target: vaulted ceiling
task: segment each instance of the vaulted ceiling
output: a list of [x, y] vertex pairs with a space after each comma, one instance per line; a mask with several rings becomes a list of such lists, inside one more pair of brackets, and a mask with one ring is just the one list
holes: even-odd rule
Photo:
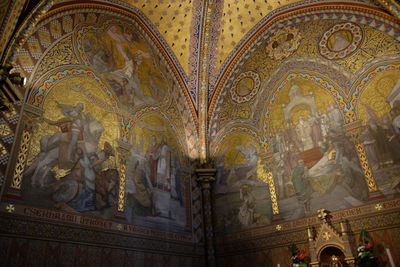
[[[2, 63], [12, 63], [15, 71], [28, 78], [26, 101], [28, 108], [24, 112], [56, 120], [62, 114], [53, 112], [64, 104], [93, 113], [106, 129], [103, 141], [122, 149], [143, 151], [157, 137], [160, 142], [167, 141], [179, 154], [178, 158], [213, 161], [218, 170], [216, 185], [217, 209], [222, 219], [217, 225], [228, 232], [248, 227], [268, 225], [281, 208], [281, 217], [289, 220], [307, 216], [322, 204], [334, 210], [360, 205], [368, 200], [368, 194], [379, 187], [387, 197], [394, 197], [392, 185], [396, 185], [400, 178], [389, 173], [399, 173], [398, 167], [382, 172], [388, 163], [400, 160], [392, 150], [397, 139], [390, 138], [393, 146], [375, 137], [375, 143], [381, 142], [386, 150], [380, 155], [380, 149], [351, 143], [349, 136], [356, 132], [368, 133], [369, 124], [391, 125], [399, 111], [390, 97], [397, 99], [400, 82], [400, 26], [398, 5], [384, 6], [389, 1], [361, 1], [235, 0], [214, 1], [208, 0], [171, 0], [42, 1], [36, 6], [30, 1], [21, 1], [22, 7], [0, 1], [0, 10], [9, 14], [2, 21]], [[243, 191], [251, 190], [260, 197], [259, 213], [250, 221], [236, 217]], [[40, 150], [39, 139], [56, 131], [41, 120], [36, 120], [37, 130], [28, 161]], [[309, 185], [303, 184], [301, 172], [310, 171]], [[372, 172], [382, 179], [373, 180]], [[367, 157], [374, 163], [369, 167]]]

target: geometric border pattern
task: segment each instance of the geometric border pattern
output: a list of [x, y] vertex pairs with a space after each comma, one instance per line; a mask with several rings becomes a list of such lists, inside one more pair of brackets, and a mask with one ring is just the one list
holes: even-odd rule
[[257, 25], [252, 34], [240, 43], [227, 59], [220, 71], [219, 77], [214, 90], [210, 103], [208, 116], [211, 117], [218, 113], [219, 106], [222, 105], [225, 93], [229, 90], [231, 84], [238, 73], [240, 68], [248, 58], [262, 42], [270, 37], [271, 33], [280, 28], [304, 22], [316, 20], [328, 20], [337, 19], [365, 25], [372, 27], [387, 34], [400, 42], [400, 26], [388, 19], [394, 19], [384, 13], [370, 8], [370, 7], [352, 3], [345, 3], [341, 6], [331, 5], [324, 3], [311, 6], [300, 8], [298, 10], [276, 15], [276, 16], [265, 21], [261, 25]]

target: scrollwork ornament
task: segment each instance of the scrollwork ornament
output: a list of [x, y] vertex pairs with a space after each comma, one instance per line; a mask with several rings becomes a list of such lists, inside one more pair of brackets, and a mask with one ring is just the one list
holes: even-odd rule
[[347, 134], [350, 138], [350, 140], [354, 143], [358, 158], [363, 171], [364, 176], [368, 187], [369, 192], [373, 192], [378, 191], [378, 187], [377, 186], [371, 170], [364, 146], [362, 142], [361, 133], [361, 128], [356, 128], [358, 129], [353, 129], [348, 132]]
[[120, 165], [120, 171], [119, 190], [118, 207], [118, 211], [120, 212], [124, 212], [125, 202], [125, 194], [126, 176], [126, 164], [125, 160], [121, 160]]
[[11, 186], [11, 188], [20, 190], [22, 182], [23, 174], [27, 160], [27, 157], [31, 139], [32, 135], [31, 131], [26, 128], [23, 131], [22, 135], [20, 148], [18, 153], [16, 166], [14, 172], [12, 181]]
[[258, 178], [267, 183], [269, 187], [272, 210], [274, 215], [278, 215], [279, 213], [279, 209], [276, 192], [273, 177], [273, 173], [270, 171], [265, 172], [264, 165], [260, 159], [257, 164], [257, 174]]
[[371, 168], [370, 168], [368, 160], [365, 151], [364, 146], [362, 143], [358, 143], [354, 146], [356, 146], [357, 155], [358, 155], [363, 172], [368, 186], [369, 192], [374, 192], [378, 190], [374, 177], [373, 177]]

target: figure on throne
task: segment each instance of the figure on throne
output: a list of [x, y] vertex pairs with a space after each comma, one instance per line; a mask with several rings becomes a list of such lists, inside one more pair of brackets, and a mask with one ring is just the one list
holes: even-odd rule
[[296, 127], [296, 132], [298, 136], [299, 136], [302, 142], [303, 146], [303, 151], [309, 150], [309, 149], [313, 148], [313, 141], [310, 134], [312, 131], [311, 124], [310, 126], [310, 121], [306, 119], [303, 119], [303, 117], [300, 117], [299, 121]]

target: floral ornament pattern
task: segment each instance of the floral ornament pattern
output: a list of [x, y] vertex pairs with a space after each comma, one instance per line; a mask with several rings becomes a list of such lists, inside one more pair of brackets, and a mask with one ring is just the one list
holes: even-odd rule
[[301, 36], [298, 29], [294, 27], [286, 27], [276, 31], [272, 36], [267, 43], [265, 48], [267, 55], [271, 58], [276, 60], [280, 60], [286, 58], [296, 51], [300, 44]]
[[361, 28], [356, 24], [350, 22], [346, 22], [335, 25], [325, 32], [320, 40], [319, 45], [319, 49], [321, 56], [330, 60], [335, 60], [342, 59], [348, 56], [354, 52], [361, 44], [363, 39], [363, 33]]
[[248, 71], [242, 73], [237, 77], [233, 83], [233, 88], [231, 92], [232, 99], [237, 103], [244, 103], [250, 100], [258, 93], [260, 86], [261, 83], [260, 78], [258, 74], [252, 71]]

